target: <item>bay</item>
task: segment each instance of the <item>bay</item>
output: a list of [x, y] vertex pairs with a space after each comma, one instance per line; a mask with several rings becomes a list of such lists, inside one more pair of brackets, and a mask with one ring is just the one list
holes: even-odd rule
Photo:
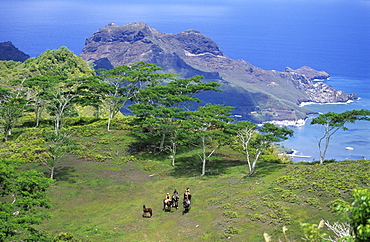
[[[349, 130], [340, 130], [335, 133], [331, 139], [325, 159], [343, 160], [370, 159], [370, 121], [358, 121], [357, 123], [345, 125]], [[315, 104], [307, 105], [306, 107], [320, 113], [334, 112], [339, 113], [349, 110], [369, 109], [370, 105], [370, 88], [366, 81], [360, 79], [333, 77], [326, 83], [338, 89], [350, 92], [354, 92], [358, 94], [361, 99], [345, 104]], [[321, 125], [310, 125], [312, 119], [318, 115], [311, 115], [306, 121], [305, 126], [290, 127], [294, 132], [294, 136], [283, 142], [282, 145], [293, 149], [296, 151], [296, 155], [305, 156], [311, 156], [308, 158], [303, 158], [299, 157], [293, 158], [293, 161], [319, 161], [318, 139], [323, 136], [323, 131]], [[345, 149], [352, 146], [353, 150]]]
[[[330, 111], [341, 112], [352, 109], [370, 108], [369, 98], [370, 66], [370, 1], [366, 0], [230, 0], [197, 0], [177, 1], [159, 0], [154, 2], [147, 0], [108, 0], [104, 1], [96, 0], [13, 0], [0, 3], [0, 42], [11, 41], [17, 48], [34, 57], [49, 49], [56, 49], [64, 45], [76, 54], [80, 54], [86, 38], [99, 29], [112, 22], [118, 25], [123, 25], [133, 22], [143, 22], [164, 33], [177, 33], [190, 29], [196, 29], [217, 43], [224, 54], [233, 59], [242, 59], [260, 68], [281, 71], [288, 66], [294, 69], [307, 65], [315, 69], [326, 71], [333, 76], [327, 83], [340, 90], [357, 93], [362, 99], [349, 104], [315, 105], [306, 106], [311, 109], [322, 113]], [[369, 125], [366, 121], [347, 126], [350, 130], [338, 132], [333, 138], [327, 155], [327, 159], [355, 159], [370, 156]], [[320, 134], [318, 128], [310, 125], [308, 120], [305, 126], [294, 128], [296, 134], [283, 144], [296, 150], [301, 154], [311, 156], [310, 161], [318, 159], [317, 140]], [[344, 150], [348, 146], [353, 147], [353, 150]]]

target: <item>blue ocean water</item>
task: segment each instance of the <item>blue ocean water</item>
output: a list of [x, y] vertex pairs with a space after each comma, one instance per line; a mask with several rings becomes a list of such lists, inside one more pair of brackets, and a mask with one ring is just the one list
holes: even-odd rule
[[[80, 54], [86, 38], [99, 29], [112, 22], [121, 25], [133, 22], [143, 22], [162, 32], [175, 34], [190, 29], [198, 30], [215, 41], [226, 55], [233, 59], [242, 59], [264, 69], [272, 69], [281, 71], [288, 66], [294, 69], [306, 65], [318, 70], [325, 70], [333, 77], [328, 83], [347, 92], [357, 93], [362, 99], [347, 105], [313, 105], [309, 108], [322, 112], [361, 107], [370, 108], [369, 102], [370, 60], [370, 0], [227, 0], [198, 0], [176, 1], [160, 0], [156, 1], [142, 0], [133, 1], [125, 0], [78, 0], [13, 0], [0, 3], [0, 42], [10, 41], [21, 50], [34, 57], [49, 49], [55, 49], [65, 45], [76, 54]], [[342, 143], [337, 145], [333, 142], [328, 158], [333, 157], [354, 157], [370, 155], [368, 139], [369, 131], [368, 124], [359, 123], [349, 130], [338, 134]], [[310, 136], [312, 127], [303, 126], [296, 130], [296, 135], [286, 144], [297, 150], [313, 157], [316, 146], [314, 137]], [[355, 146], [353, 151], [343, 150], [343, 146]], [[352, 137], [356, 138], [358, 146], [349, 141]]]

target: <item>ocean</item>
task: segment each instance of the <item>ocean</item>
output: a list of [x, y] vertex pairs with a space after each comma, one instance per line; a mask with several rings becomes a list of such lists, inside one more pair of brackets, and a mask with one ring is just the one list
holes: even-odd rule
[[[91, 36], [94, 32], [112, 22], [118, 25], [123, 25], [133, 22], [143, 22], [162, 32], [175, 34], [190, 29], [198, 30], [216, 42], [225, 55], [233, 59], [242, 59], [256, 66], [264, 69], [281, 71], [288, 66], [294, 69], [307, 65], [317, 70], [326, 70], [332, 77], [327, 83], [338, 89], [358, 94], [362, 99], [346, 105], [309, 105], [310, 109], [321, 112], [333, 111], [340, 112], [350, 109], [370, 108], [370, 89], [368, 84], [370, 77], [370, 0], [227, 0], [200, 0], [174, 1], [160, 0], [156, 1], [98, 0], [15, 0], [1, 2], [0, 9], [0, 42], [11, 41], [17, 48], [34, 57], [49, 49], [56, 49], [64, 45], [76, 54], [80, 54], [86, 38]], [[327, 159], [357, 159], [363, 157], [370, 158], [369, 126], [368, 122], [360, 122], [350, 126], [348, 131], [339, 132], [333, 139], [328, 152]], [[294, 149], [299, 153], [311, 156], [310, 160], [318, 160], [316, 127], [310, 126], [308, 120], [305, 126], [294, 128], [296, 135], [283, 144]], [[345, 150], [346, 146], [352, 146], [354, 150]]]

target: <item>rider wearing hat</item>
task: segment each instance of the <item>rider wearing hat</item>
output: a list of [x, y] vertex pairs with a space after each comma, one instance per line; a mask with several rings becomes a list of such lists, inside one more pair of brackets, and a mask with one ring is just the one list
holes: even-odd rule
[[187, 195], [190, 195], [190, 191], [189, 187], [186, 187], [185, 191], [184, 192], [184, 198], [189, 196]]
[[166, 195], [165, 201], [166, 203], [171, 200], [170, 194], [168, 192]]

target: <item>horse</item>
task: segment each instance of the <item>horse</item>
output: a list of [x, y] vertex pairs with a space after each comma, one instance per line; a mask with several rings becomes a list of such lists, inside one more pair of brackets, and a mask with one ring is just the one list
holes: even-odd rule
[[174, 194], [172, 197], [172, 206], [176, 208], [177, 210], [178, 206], [179, 196]]
[[183, 204], [184, 211], [182, 212], [182, 216], [183, 215], [189, 212], [189, 211], [191, 207], [190, 200], [188, 199], [184, 199]]
[[169, 211], [169, 212], [171, 211], [172, 201], [167, 199], [164, 199], [163, 202], [163, 210], [165, 211]]
[[[152, 216], [152, 209], [150, 208], [146, 208], [144, 204], [143, 207], [143, 215], [141, 216], [146, 217], [147, 217], [151, 218]], [[149, 213], [149, 217], [148, 215]]]

